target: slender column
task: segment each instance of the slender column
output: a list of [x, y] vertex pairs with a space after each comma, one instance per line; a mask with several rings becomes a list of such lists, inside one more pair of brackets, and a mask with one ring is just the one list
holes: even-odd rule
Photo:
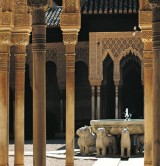
[[61, 115], [61, 119], [60, 128], [62, 134], [64, 130], [63, 127], [63, 114], [64, 102], [63, 91], [65, 90], [60, 90], [60, 109]]
[[153, 134], [153, 78], [153, 62], [152, 43], [152, 36], [151, 13], [151, 9], [148, 9], [148, 11], [143, 11], [143, 6], [141, 6], [142, 10], [139, 13], [139, 20], [142, 31], [142, 40], [144, 44], [144, 54], [143, 58], [144, 66], [143, 64], [144, 70], [143, 68], [144, 72], [144, 120], [145, 118], [144, 125], [144, 133], [145, 137], [144, 142], [144, 165], [147, 166], [152, 166], [152, 156], [153, 152], [152, 148]]
[[28, 5], [33, 7], [32, 8], [32, 38], [33, 60], [33, 165], [36, 166], [45, 166], [46, 164], [46, 65], [45, 67], [46, 61], [46, 30], [45, 11], [47, 6], [48, 0], [42, 0], [44, 1], [38, 0], [36, 1], [32, 0], [28, 0]]
[[160, 58], [160, 1], [157, 1], [155, 5], [152, 10], [152, 17], [153, 21], [152, 22], [153, 40], [153, 54], [154, 52], [153, 61], [153, 102], [153, 124], [154, 133], [153, 138], [153, 166], [159, 166], [160, 164], [160, 160], [159, 156], [160, 152], [160, 131], [159, 133], [160, 125], [160, 100], [159, 102], [160, 96]]
[[15, 119], [15, 140], [14, 139], [15, 147], [15, 156], [14, 165], [21, 166], [25, 165], [24, 164], [24, 100], [25, 76], [25, 64], [26, 46], [24, 45], [18, 45], [16, 46], [15, 47], [15, 52], [14, 50], [15, 56], [15, 117], [14, 115]]
[[118, 119], [118, 112], [119, 114], [118, 109], [118, 86], [119, 85], [115, 84], [115, 119]]
[[118, 119], [119, 110], [118, 107], [118, 101], [119, 103], [118, 98], [119, 97], [118, 94], [119, 86], [120, 74], [119, 61], [117, 60], [115, 61], [114, 62], [114, 76], [112, 77], [114, 77], [115, 91], [115, 119]]
[[77, 43], [78, 37], [78, 33], [80, 29], [80, 1], [78, 0], [63, 0], [63, 8], [60, 19], [61, 30], [63, 31], [63, 41], [66, 46], [66, 166], [73, 166], [74, 164], [74, 127], [75, 101], [75, 74], [75, 46]]
[[75, 106], [75, 45], [71, 44], [73, 45], [68, 44], [67, 46], [66, 44], [66, 166], [73, 166], [74, 164], [74, 128]]
[[95, 86], [91, 86], [92, 94], [92, 104], [91, 102], [92, 109], [91, 107], [92, 111], [92, 120], [96, 119], [95, 118]]
[[10, 49], [9, 45], [5, 44], [0, 44], [0, 109], [1, 107], [0, 116], [0, 134], [1, 132], [0, 141], [0, 166], [7, 166], [8, 164], [8, 141], [9, 123], [8, 125], [9, 117], [9, 64], [10, 66], [9, 49]]
[[97, 115], [97, 119], [100, 119], [101, 117], [101, 111], [100, 108], [101, 110], [100, 105], [101, 101], [100, 100], [100, 86], [97, 86], [97, 102], [96, 109]]

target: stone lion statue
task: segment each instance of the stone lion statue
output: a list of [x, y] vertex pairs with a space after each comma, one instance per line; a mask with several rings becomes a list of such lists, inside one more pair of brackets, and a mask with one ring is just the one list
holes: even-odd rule
[[121, 157], [124, 157], [125, 156], [124, 152], [126, 148], [127, 150], [127, 157], [129, 157], [131, 152], [131, 143], [130, 134], [127, 128], [123, 128], [121, 135]]
[[82, 127], [77, 130], [76, 133], [79, 137], [78, 140], [78, 145], [80, 149], [80, 153], [84, 155], [88, 155], [89, 153], [93, 153], [95, 150], [95, 135], [91, 134], [90, 127], [88, 126], [84, 126], [86, 127]]
[[136, 154], [143, 154], [144, 148], [144, 135], [138, 135], [136, 139]]
[[96, 132], [97, 137], [96, 142], [97, 156], [97, 157], [102, 156], [102, 157], [106, 156], [106, 151], [110, 144], [110, 139], [106, 136], [106, 132], [105, 128], [98, 128]]

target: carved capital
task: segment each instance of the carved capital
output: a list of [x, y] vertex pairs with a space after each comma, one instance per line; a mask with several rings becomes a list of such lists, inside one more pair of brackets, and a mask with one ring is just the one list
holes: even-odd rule
[[152, 11], [139, 11], [139, 22], [141, 29], [151, 29], [152, 27]]
[[0, 29], [3, 29], [3, 31], [5, 27], [5, 29], [9, 29], [9, 31], [11, 27], [12, 29], [13, 25], [13, 13], [11, 12], [0, 12]]
[[48, 4], [48, 0], [27, 0], [27, 4], [30, 6], [35, 7], [46, 6]]
[[152, 42], [152, 30], [143, 30], [142, 33], [142, 41], [145, 42]]
[[7, 44], [9, 44], [10, 46], [11, 40], [11, 33], [9, 32], [0, 32], [0, 43]]
[[63, 33], [63, 41], [65, 45], [70, 44], [76, 44], [78, 39], [78, 34], [76, 33]]
[[11, 41], [12, 39], [12, 44], [15, 45], [27, 45], [29, 42], [29, 32], [28, 34], [24, 33], [12, 33], [12, 37]]
[[160, 6], [160, 0], [148, 0], [150, 5], [152, 6], [150, 7], [155, 7]]
[[67, 0], [63, 1], [63, 7], [64, 9], [63, 10], [68, 13], [73, 13], [79, 11], [80, 11], [80, 0]]
[[60, 16], [60, 23], [62, 31], [64, 31], [66, 29], [77, 29], [79, 32], [81, 22], [80, 15], [80, 13], [62, 13]]
[[31, 26], [31, 15], [29, 14], [15, 14], [14, 23], [15, 28], [21, 27], [19, 28], [24, 29], [22, 28], [26, 27], [30, 28]]

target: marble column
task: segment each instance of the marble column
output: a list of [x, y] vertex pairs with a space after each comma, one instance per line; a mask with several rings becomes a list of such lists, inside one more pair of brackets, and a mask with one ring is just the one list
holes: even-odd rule
[[33, 165], [36, 166], [45, 166], [46, 164], [46, 65], [46, 26], [45, 15], [45, 11], [47, 7], [48, 0], [42, 0], [44, 1], [38, 0], [36, 1], [32, 0], [28, 0], [28, 5], [32, 7], [32, 39], [33, 61]]
[[142, 40], [144, 45], [143, 64], [143, 69], [144, 78], [142, 79], [144, 83], [144, 120], [145, 118], [144, 125], [144, 137], [145, 135], [144, 144], [145, 144], [144, 149], [144, 165], [147, 166], [152, 166], [152, 160], [153, 152], [152, 148], [153, 134], [153, 78], [153, 60], [152, 41], [152, 27], [151, 23], [152, 13], [150, 8], [147, 9], [149, 10], [144, 10], [142, 4], [143, 6], [143, 2], [141, 5], [141, 9], [139, 12], [139, 22], [142, 32], [141, 30], [142, 36]]
[[117, 84], [115, 84], [115, 119], [118, 119], [118, 113], [119, 115], [118, 106], [118, 88], [119, 88]]
[[63, 0], [63, 9], [60, 17], [60, 21], [61, 29], [63, 32], [63, 40], [64, 44], [66, 47], [66, 162], [65, 166], [73, 166], [74, 164], [74, 135], [75, 129], [74, 131], [75, 111], [75, 45], [77, 44], [78, 38], [78, 33], [80, 29], [80, 1], [78, 0]]
[[154, 135], [153, 136], [153, 166], [159, 166], [160, 164], [160, 156], [159, 158], [160, 150], [160, 1], [154, 1], [155, 3], [152, 9], [152, 18], [153, 44], [153, 83], [153, 131]]
[[15, 120], [14, 130], [15, 132], [14, 136], [15, 150], [15, 156], [14, 165], [17, 166], [23, 166], [24, 164], [24, 102], [25, 84], [25, 72], [26, 46], [24, 45], [17, 45], [14, 47], [15, 63], [15, 116], [14, 114]]
[[101, 99], [100, 90], [101, 90], [100, 86], [97, 86], [97, 98], [96, 102], [97, 100], [96, 109], [96, 116], [97, 118], [95, 119], [100, 119], [101, 117]]
[[0, 134], [1, 132], [0, 139], [0, 165], [3, 166], [7, 166], [8, 164], [8, 147], [9, 139], [8, 135], [9, 131], [9, 123], [8, 125], [9, 119], [9, 77], [10, 59], [9, 54], [10, 50], [10, 46], [7, 44], [2, 44], [1, 42], [0, 47]]
[[92, 94], [91, 99], [91, 103], [92, 101], [91, 105], [92, 113], [92, 118], [91, 116], [92, 120], [95, 120], [95, 86], [91, 86], [91, 96]]

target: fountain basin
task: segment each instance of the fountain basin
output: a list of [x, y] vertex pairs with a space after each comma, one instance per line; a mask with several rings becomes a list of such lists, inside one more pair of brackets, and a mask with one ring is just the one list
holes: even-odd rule
[[121, 133], [123, 129], [124, 128], [128, 128], [128, 129], [131, 135], [132, 134], [144, 134], [144, 119], [131, 119], [127, 121], [124, 119], [104, 119], [100, 120], [91, 120], [90, 123], [91, 127], [93, 132], [96, 133], [97, 129], [100, 128], [104, 127], [105, 128], [107, 133], [110, 134], [117, 135], [121, 134]]

